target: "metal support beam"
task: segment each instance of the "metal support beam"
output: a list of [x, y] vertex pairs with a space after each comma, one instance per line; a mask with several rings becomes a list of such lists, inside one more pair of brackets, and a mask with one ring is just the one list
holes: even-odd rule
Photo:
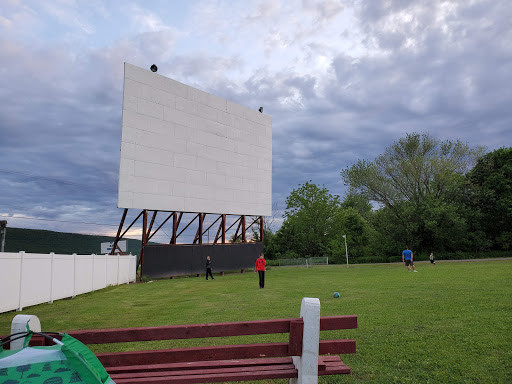
[[203, 235], [207, 232], [208, 232], [211, 227], [216, 224], [218, 220], [219, 221], [220, 218], [221, 220], [222, 215], [218, 217], [208, 228], [203, 231]]
[[239, 237], [238, 233], [241, 226], [241, 217], [237, 220], [239, 221], [238, 224], [237, 228], [235, 232], [235, 234], [232, 240], [233, 243], [237, 241], [235, 240]]
[[163, 222], [148, 238], [148, 242], [163, 226], [172, 216], [176, 214], [176, 212], [174, 212], [170, 214]]
[[142, 235], [142, 239], [141, 250], [139, 256], [138, 266], [140, 266], [139, 279], [139, 281], [142, 281], [143, 270], [144, 248], [146, 246], [147, 242], [148, 235], [147, 228], [147, 210], [143, 210], [143, 222]]
[[126, 233], [140, 217], [143, 213], [145, 211], [141, 211], [139, 214], [133, 221], [130, 225], [123, 233], [119, 238], [120, 239], [122, 239]]
[[263, 242], [264, 240], [264, 221], [263, 216], [260, 216], [259, 219], [260, 241]]
[[226, 244], [226, 214], [223, 214], [222, 217], [222, 244]]
[[[198, 213], [187, 225], [176, 237], [176, 238], [180, 236], [192, 223], [192, 221], [193, 223], [198, 216], [199, 218], [200, 213]], [[181, 219], [181, 214], [180, 216], [180, 221]]]
[[[177, 213], [175, 212], [174, 211], [172, 215], [173, 219], [173, 224], [171, 242], [169, 243], [173, 244], [176, 244], [176, 237], [178, 225], [177, 217]], [[181, 219], [181, 214], [180, 217]]]
[[224, 241], [225, 239], [225, 215], [221, 215], [222, 219], [218, 229], [213, 243], [216, 244], [222, 231]]
[[111, 254], [112, 256], [115, 252], [115, 248], [116, 250], [119, 240], [121, 239], [120, 235], [128, 210], [129, 209], [124, 209], [123, 215], [118, 229], [114, 243], [112, 249]]
[[153, 213], [151, 221], [147, 232], [148, 236], [147, 240], [149, 241], [149, 234], [150, 234], [158, 212], [156, 209]]
[[241, 222], [242, 238], [242, 242], [245, 243], [246, 241], [246, 217], [247, 216], [243, 215], [241, 217]]
[[199, 244], [202, 244], [203, 238], [203, 226], [204, 220], [206, 216], [206, 214], [202, 213], [199, 217], [199, 226], [198, 231], [199, 239]]
[[[253, 220], [251, 224], [242, 231], [240, 235], [238, 235], [238, 229], [235, 235], [234, 242], [241, 236], [242, 236], [242, 242], [246, 242], [243, 238], [247, 230], [251, 227], [257, 222], [258, 222], [259, 218], [257, 218]], [[244, 218], [244, 220], [241, 221], [243, 222], [245, 221], [245, 216], [241, 216]], [[242, 227], [244, 226], [243, 224]]]
[[200, 244], [202, 244], [203, 226], [204, 218], [206, 215], [207, 214], [199, 213], [198, 215], [199, 219], [198, 228], [196, 232], [196, 234], [194, 238], [193, 244], [196, 244], [197, 241]]

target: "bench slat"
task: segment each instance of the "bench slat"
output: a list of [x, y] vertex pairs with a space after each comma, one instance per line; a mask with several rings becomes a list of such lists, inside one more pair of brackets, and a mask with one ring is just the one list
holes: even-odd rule
[[[300, 319], [278, 319], [272, 320], [218, 323], [168, 326], [127, 328], [72, 331], [68, 332], [69, 335], [76, 338], [85, 344], [98, 344], [127, 342], [165, 340], [199, 338], [237, 336], [282, 333], [286, 333], [290, 332], [290, 322], [302, 321]], [[320, 330], [333, 330], [357, 328], [357, 315], [348, 315], [346, 316], [329, 316], [320, 318]]]
[[74, 331], [66, 332], [71, 336], [79, 340], [85, 344], [99, 344], [123, 342], [166, 340], [198, 338], [220, 337], [282, 333], [288, 333], [290, 330], [290, 322], [301, 319], [278, 319], [272, 320], [237, 322], [185, 325], [168, 326], [108, 329]]
[[357, 315], [345, 315], [343, 316], [328, 316], [320, 318], [320, 330], [323, 331], [330, 330], [353, 329], [357, 328]]
[[183, 370], [169, 371], [149, 372], [123, 373], [111, 374], [111, 378], [115, 381], [118, 379], [133, 378], [161, 377], [168, 376], [184, 376], [214, 374], [212, 373], [223, 374], [228, 373], [253, 372], [275, 371], [280, 370], [291, 370], [296, 369], [292, 362], [291, 364], [286, 364], [266, 366], [248, 366], [240, 367], [218, 368], [199, 368], [195, 370]]
[[349, 340], [342, 339], [338, 340], [320, 340], [319, 345], [319, 354], [322, 355], [334, 354], [335, 355], [343, 354], [356, 353], [356, 344], [355, 340]]
[[101, 363], [106, 367], [148, 364], [175, 363], [194, 361], [225, 360], [234, 359], [246, 359], [264, 357], [283, 357], [288, 355], [288, 343], [265, 343], [261, 344], [255, 344], [233, 345], [204, 347], [154, 350], [148, 351], [135, 351], [111, 353], [100, 353], [96, 354]]
[[210, 374], [202, 375], [200, 374], [196, 375], [176, 377], [170, 376], [159, 377], [133, 378], [121, 379], [115, 380], [117, 384], [133, 384], [137, 383], [160, 384], [181, 384], [204, 383], [215, 382], [238, 381], [244, 381], [287, 378], [297, 378], [298, 374], [296, 369], [292, 369], [288, 370], [284, 369], [282, 370], [255, 372], [250, 372], [246, 371], [234, 373]]
[[350, 368], [344, 364], [340, 364], [340, 365], [327, 366], [326, 369], [318, 371], [318, 375], [321, 376], [329, 375], [342, 374], [350, 374], [351, 372]]
[[320, 356], [319, 358], [318, 375], [320, 376], [324, 375], [343, 374], [350, 374], [350, 368], [343, 363], [338, 355], [331, 355], [329, 356]]
[[239, 360], [198, 361], [181, 363], [151, 364], [145, 365], [120, 366], [110, 367], [106, 368], [109, 373], [121, 373], [140, 372], [144, 371], [151, 372], [166, 371], [203, 368], [220, 367], [260, 366], [278, 365], [287, 364], [292, 364], [293, 362], [291, 357], [287, 357], [283, 358], [263, 358]]

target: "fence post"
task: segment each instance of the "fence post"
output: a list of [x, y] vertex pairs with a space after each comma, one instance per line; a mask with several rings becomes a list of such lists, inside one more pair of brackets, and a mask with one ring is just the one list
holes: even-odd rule
[[[40, 321], [38, 317], [34, 315], [24, 315], [20, 314], [15, 316], [11, 324], [11, 334], [27, 331], [27, 325], [30, 330], [36, 332], [41, 332], [41, 328]], [[10, 342], [10, 350], [18, 350], [22, 349], [25, 339], [24, 337]], [[13, 380], [12, 382], [18, 382]], [[9, 382], [9, 380], [6, 381]]]
[[290, 379], [289, 384], [318, 384], [318, 369], [319, 347], [320, 319], [320, 302], [318, 298], [302, 298], [300, 315], [304, 322], [303, 339], [303, 347], [301, 356], [293, 356], [293, 362], [298, 371], [298, 378]]
[[128, 257], [128, 264], [127, 271], [128, 269], [127, 278], [127, 284], [129, 285], [131, 277], [131, 262], [132, 258], [131, 251]]
[[20, 256], [20, 269], [19, 288], [19, 303], [17, 311], [21, 311], [23, 310], [22, 303], [22, 295], [23, 281], [22, 276], [23, 278], [23, 263], [25, 251], [21, 251], [19, 252]]
[[95, 258], [95, 254], [92, 254], [92, 265], [91, 282], [91, 292], [95, 291], [94, 290], [94, 276]]
[[108, 255], [106, 254], [104, 255], [105, 259], [105, 287], [109, 286], [108, 285]]
[[117, 285], [119, 285], [120, 266], [120, 255], [118, 252], [117, 257]]
[[49, 303], [53, 303], [53, 286], [54, 268], [54, 256], [55, 256], [54, 252], [52, 252], [50, 253], [51, 259], [51, 264], [50, 283], [50, 299]]
[[72, 298], [74, 298], [76, 295], [76, 258], [77, 254], [75, 253], [73, 253], [73, 294]]

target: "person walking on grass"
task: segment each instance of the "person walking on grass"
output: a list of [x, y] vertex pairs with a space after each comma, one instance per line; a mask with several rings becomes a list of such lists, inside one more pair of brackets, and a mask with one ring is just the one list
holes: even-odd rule
[[212, 274], [212, 266], [210, 256], [207, 256], [206, 261], [206, 280], [208, 280], [208, 276], [210, 275], [212, 280], [214, 280], [214, 278]]
[[435, 262], [433, 253], [430, 253], [429, 259], [430, 259], [431, 264], [435, 265]]
[[259, 286], [260, 288], [264, 288], [265, 278], [265, 272], [266, 260], [264, 259], [264, 255], [265, 254], [261, 253], [255, 264], [255, 273], [258, 272], [259, 276]]
[[410, 267], [412, 267], [413, 272], [417, 272], [415, 269], [413, 261], [413, 252], [407, 248], [409, 247], [407, 245], [402, 253], [402, 261], [405, 262], [405, 266], [406, 266], [408, 271], [410, 272]]

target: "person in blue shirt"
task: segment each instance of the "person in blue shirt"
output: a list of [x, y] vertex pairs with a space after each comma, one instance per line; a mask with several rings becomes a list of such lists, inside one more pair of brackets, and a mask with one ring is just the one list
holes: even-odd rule
[[410, 272], [410, 267], [412, 267], [413, 272], [417, 272], [415, 269], [413, 262], [413, 252], [407, 248], [409, 247], [407, 245], [402, 253], [402, 261], [405, 262], [405, 266], [406, 266], [409, 272]]

